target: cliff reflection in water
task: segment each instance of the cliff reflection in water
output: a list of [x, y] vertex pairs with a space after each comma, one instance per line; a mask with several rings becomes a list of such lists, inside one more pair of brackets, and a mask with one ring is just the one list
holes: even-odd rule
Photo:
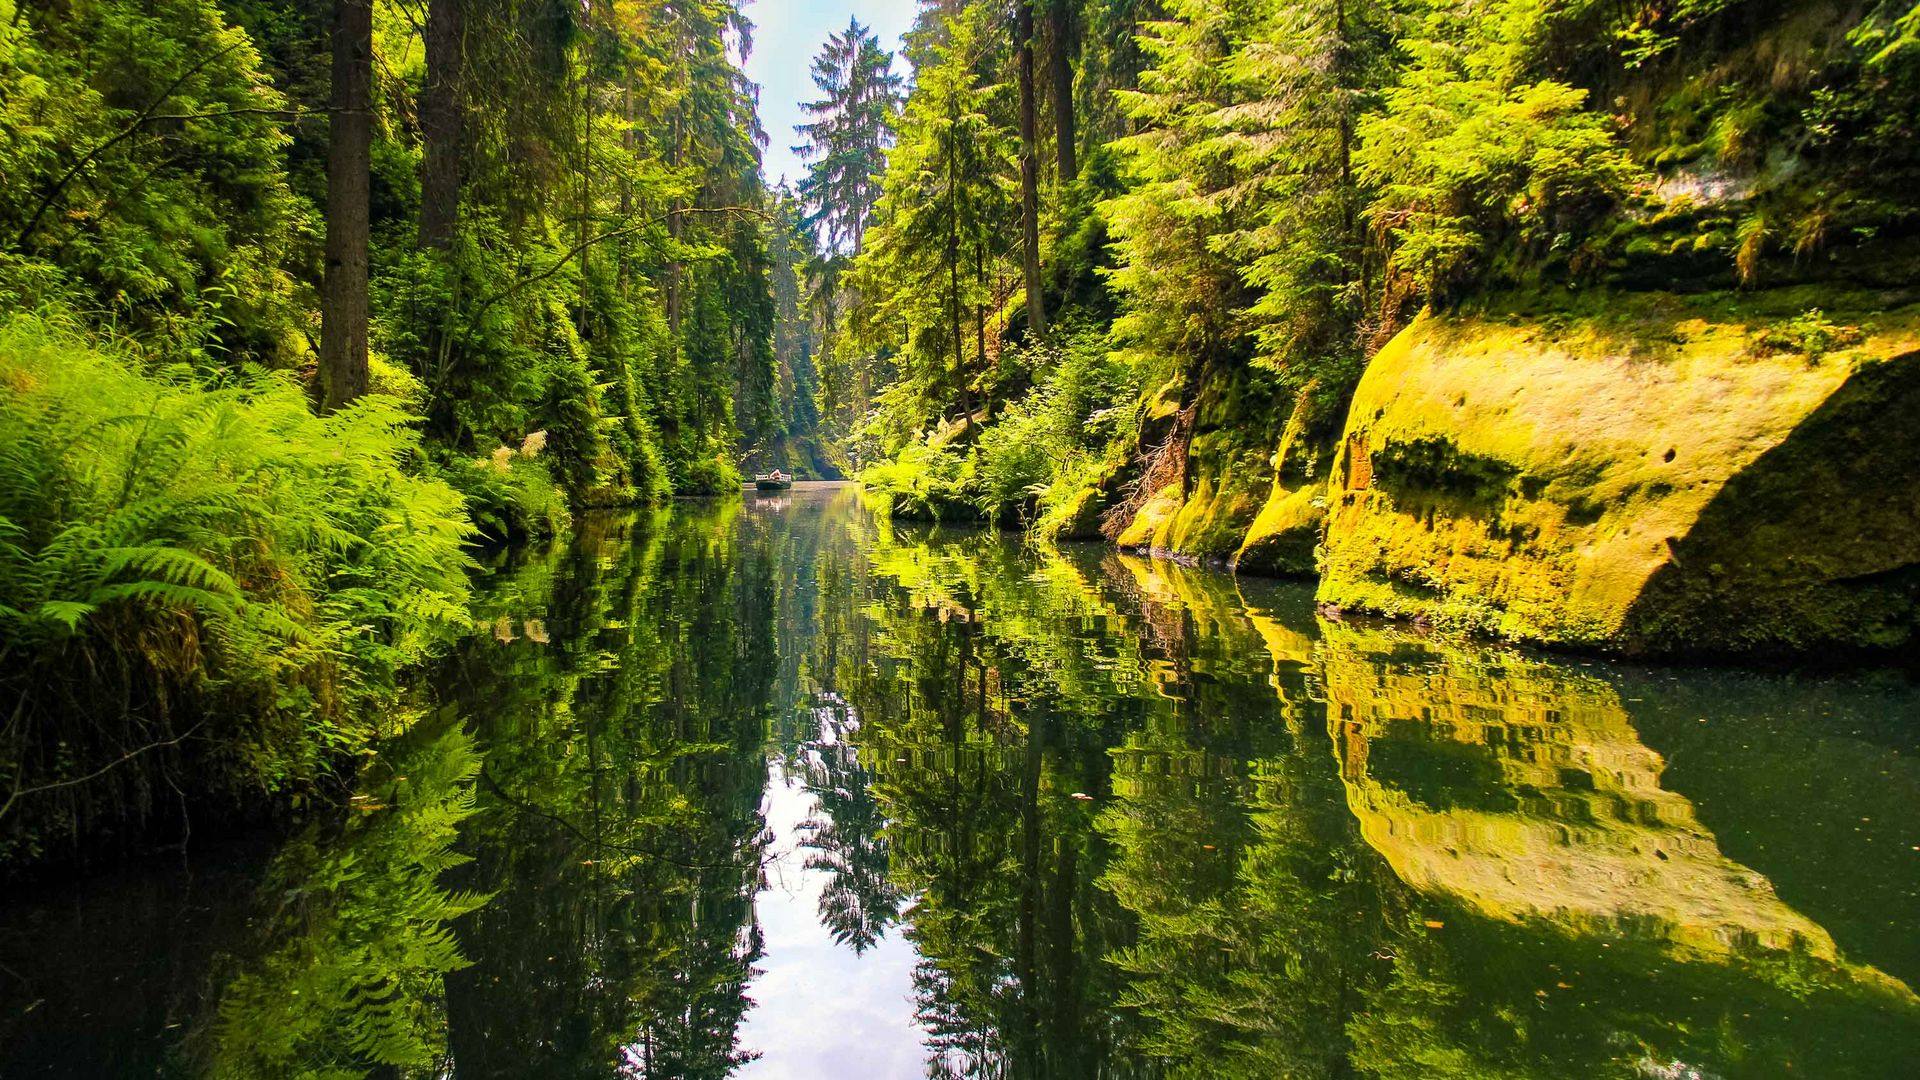
[[[1909, 844], [1853, 842], [1856, 905], [1827, 892], [1821, 903], [1860, 931], [1848, 946], [1778, 893], [1761, 868], [1729, 857], [1686, 792], [1662, 784], [1668, 761], [1637, 736], [1623, 685], [1663, 708], [1684, 699], [1720, 732], [1720, 745], [1689, 732], [1689, 774], [1747, 775], [1808, 822], [1848, 813], [1857, 787], [1912, 792], [1911, 688], [1871, 685], [1836, 700], [1833, 683], [1723, 673], [1639, 672], [1318, 620], [1302, 593], [1121, 555], [1025, 553], [984, 535], [913, 538], [881, 532], [874, 545], [876, 677], [853, 698], [869, 715], [861, 747], [888, 779], [879, 790], [917, 904], [907, 917], [933, 970], [922, 989], [946, 1033], [935, 1071], [957, 1075], [1191, 1075], [1228, 1076], [1897, 1075], [1920, 1044], [1920, 1008], [1907, 984], [1875, 964], [1905, 964], [1917, 881]], [[1755, 746], [1811, 738], [1823, 765], [1792, 778], [1753, 754]], [[1841, 706], [1811, 723], [1800, 700]], [[1768, 862], [1807, 858], [1788, 842]], [[1770, 823], [1721, 818], [1747, 832]]]
[[[1874, 675], [1821, 680], [1586, 664], [1316, 617], [1307, 591], [1090, 549], [1038, 551], [991, 532], [895, 529], [860, 512], [852, 489], [801, 489], [779, 498], [593, 521], [567, 544], [505, 560], [491, 574], [472, 637], [415, 703], [421, 721], [368, 770], [352, 812], [304, 831], [257, 874], [251, 921], [208, 961], [201, 998], [145, 1011], [192, 1018], [179, 1032], [120, 1039], [111, 1068], [72, 1050], [95, 949], [165, 950], [152, 910], [65, 954], [22, 949], [53, 907], [0, 912], [0, 956], [46, 1004], [0, 1018], [0, 1036], [32, 1075], [111, 1075], [149, 1043], [148, 1075], [803, 1077], [905, 1034], [915, 1069], [935, 1077], [1889, 1077], [1920, 1055], [1920, 946], [1920, 780], [1911, 685]], [[825, 975], [776, 908], [792, 902], [838, 956], [856, 1001], [805, 993]], [[774, 796], [805, 800], [788, 835], [775, 835]]]

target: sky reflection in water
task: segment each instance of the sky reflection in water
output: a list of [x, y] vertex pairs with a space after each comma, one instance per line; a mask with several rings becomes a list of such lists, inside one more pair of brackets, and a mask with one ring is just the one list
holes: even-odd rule
[[1002, 534], [890, 526], [863, 513], [851, 488], [800, 486], [787, 495], [588, 520], [571, 542], [497, 561], [476, 612], [477, 631], [413, 697], [423, 721], [368, 769], [352, 812], [310, 824], [269, 855], [213, 848], [0, 899], [0, 1076], [894, 1077], [1889, 1077], [1920, 1055], [1920, 771], [1915, 687], [1885, 672], [1824, 679], [1616, 666], [1419, 636], [1403, 628], [1316, 618], [1307, 587], [1242, 580], [1090, 548], [1040, 552]]

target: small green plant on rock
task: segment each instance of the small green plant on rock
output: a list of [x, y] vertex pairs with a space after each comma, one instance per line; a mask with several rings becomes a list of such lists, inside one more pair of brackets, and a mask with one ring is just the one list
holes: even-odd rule
[[1804, 313], [1772, 326], [1762, 328], [1753, 335], [1754, 349], [1763, 354], [1780, 354], [1797, 353], [1803, 355], [1809, 364], [1817, 363], [1828, 354], [1860, 345], [1865, 340], [1866, 332], [1861, 326], [1837, 324], [1818, 308], [1810, 308]]

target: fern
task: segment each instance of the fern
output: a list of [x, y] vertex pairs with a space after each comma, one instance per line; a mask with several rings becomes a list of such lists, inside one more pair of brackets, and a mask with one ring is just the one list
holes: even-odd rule
[[23, 776], [25, 789], [88, 774], [133, 746], [170, 742], [197, 722], [191, 750], [180, 745], [51, 800], [0, 809], [0, 854], [42, 842], [45, 828], [84, 829], [90, 816], [139, 814], [156, 769], [226, 797], [310, 785], [334, 754], [355, 750], [374, 734], [396, 671], [416, 662], [466, 624], [467, 525], [461, 497], [444, 484], [407, 471], [421, 453], [410, 416], [393, 401], [374, 397], [326, 418], [314, 417], [300, 388], [287, 377], [254, 372], [206, 389], [181, 368], [145, 374], [138, 363], [36, 319], [16, 318], [0, 331], [0, 521], [0, 691], [29, 705], [0, 746], [0, 769]]
[[216, 1077], [366, 1075], [374, 1066], [421, 1067], [444, 1048], [443, 976], [468, 966], [450, 923], [488, 902], [489, 894], [443, 888], [440, 875], [469, 859], [453, 849], [461, 822], [476, 812], [472, 786], [480, 764], [471, 736], [455, 725], [427, 739], [417, 733], [391, 746], [379, 771], [388, 775], [362, 789], [375, 802], [392, 808], [357, 818], [346, 827], [347, 836], [318, 839], [330, 827], [317, 824], [278, 857], [271, 873], [278, 892], [291, 898], [280, 918], [266, 926], [267, 946], [223, 991], [209, 1074]]

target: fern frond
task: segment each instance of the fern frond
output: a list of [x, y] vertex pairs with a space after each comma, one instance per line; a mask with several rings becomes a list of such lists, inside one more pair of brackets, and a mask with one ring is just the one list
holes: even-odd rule
[[[38, 617], [60, 625], [70, 632], [77, 631], [81, 623], [97, 609], [95, 604], [76, 601], [45, 601], [35, 610]], [[12, 612], [17, 616], [23, 613]]]
[[140, 575], [152, 581], [189, 587], [235, 600], [241, 596], [242, 590], [231, 576], [194, 552], [171, 546], [108, 547], [99, 552], [101, 570], [109, 578], [130, 574]]

